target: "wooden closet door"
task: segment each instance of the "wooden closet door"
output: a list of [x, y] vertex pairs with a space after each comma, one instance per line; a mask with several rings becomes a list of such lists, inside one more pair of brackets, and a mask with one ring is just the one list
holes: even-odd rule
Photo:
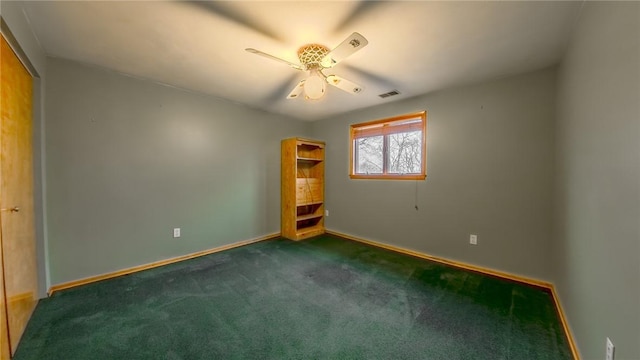
[[4, 299], [6, 318], [2, 327], [8, 330], [3, 332], [3, 340], [7, 335], [11, 354], [15, 352], [19, 341], [36, 304], [37, 296], [37, 280], [33, 199], [32, 112], [32, 77], [12, 50], [3, 36], [0, 54], [1, 60], [1, 102], [0, 149], [1, 153], [0, 180], [0, 236], [3, 271]]

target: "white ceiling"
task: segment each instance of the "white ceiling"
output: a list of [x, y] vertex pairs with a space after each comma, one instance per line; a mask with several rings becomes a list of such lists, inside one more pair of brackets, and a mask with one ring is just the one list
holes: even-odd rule
[[[317, 120], [337, 114], [418, 95], [457, 85], [476, 82], [543, 68], [557, 63], [561, 58], [580, 10], [581, 2], [479, 2], [434, 1], [430, 2], [308, 1], [285, 2], [263, 1], [170, 2], [166, 1], [29, 1], [24, 4], [26, 14], [40, 43], [48, 55], [96, 65], [135, 76], [226, 99], [252, 107], [305, 120]], [[306, 43], [320, 43], [332, 49], [356, 30], [368, 39], [369, 45], [324, 73], [338, 75], [364, 86], [364, 92], [354, 95], [329, 86], [325, 97], [318, 101], [284, 98], [305, 74], [280, 63], [243, 51], [249, 46], [298, 64], [296, 50]], [[382, 100], [377, 94], [399, 89], [400, 95]]]

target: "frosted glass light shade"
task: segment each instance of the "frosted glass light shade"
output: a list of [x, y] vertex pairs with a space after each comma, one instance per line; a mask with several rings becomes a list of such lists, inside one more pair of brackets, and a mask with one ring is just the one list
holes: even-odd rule
[[316, 71], [311, 70], [309, 76], [304, 83], [304, 89], [306, 97], [312, 100], [316, 100], [320, 99], [324, 95], [326, 88], [326, 83], [323, 77]]

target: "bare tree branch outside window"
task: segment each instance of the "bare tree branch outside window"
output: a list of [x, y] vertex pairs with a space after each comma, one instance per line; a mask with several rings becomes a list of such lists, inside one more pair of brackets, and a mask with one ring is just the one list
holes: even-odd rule
[[371, 137], [366, 137], [358, 139], [356, 143], [358, 157], [356, 172], [366, 174], [379, 174], [383, 173], [383, 136], [375, 136]]
[[421, 169], [421, 143], [422, 133], [417, 131], [387, 135], [389, 138], [389, 173], [400, 174], [411, 174], [420, 173]]

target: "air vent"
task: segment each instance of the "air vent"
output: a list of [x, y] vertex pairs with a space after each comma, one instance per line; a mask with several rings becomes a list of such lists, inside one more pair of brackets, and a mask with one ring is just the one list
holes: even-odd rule
[[401, 93], [397, 90], [393, 90], [386, 93], [381, 94], [377, 95], [381, 98], [385, 98], [393, 96], [400, 94]]

